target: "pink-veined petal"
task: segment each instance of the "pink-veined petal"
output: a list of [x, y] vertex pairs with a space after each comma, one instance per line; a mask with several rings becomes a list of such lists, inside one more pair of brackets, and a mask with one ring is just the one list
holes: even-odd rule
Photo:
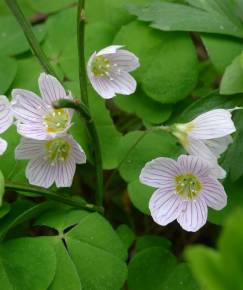
[[6, 151], [7, 147], [7, 143], [4, 139], [0, 138], [0, 155], [1, 155]]
[[184, 201], [183, 208], [181, 212], [181, 213], [177, 219], [178, 222], [184, 230], [192, 232], [194, 232], [198, 230], [206, 224], [208, 211], [206, 201], [202, 198], [198, 197], [197, 199], [192, 200]]
[[220, 182], [210, 177], [206, 177], [208, 178], [203, 178], [203, 189], [201, 193], [202, 196], [205, 200], [208, 206], [216, 210], [220, 210], [226, 206], [227, 202], [227, 196], [225, 192], [224, 188]]
[[111, 79], [107, 78], [107, 82], [110, 87], [112, 88], [116, 95], [117, 94], [129, 95], [134, 93], [136, 89], [137, 85], [136, 81], [129, 73], [125, 72], [120, 72], [119, 74], [117, 73], [112, 73], [110, 74], [110, 78]]
[[198, 140], [191, 138], [188, 139], [188, 144], [185, 148], [189, 154], [196, 156], [197, 156], [203, 160], [208, 163], [208, 167], [210, 170], [213, 176], [218, 179], [222, 179], [225, 178], [226, 174], [225, 170], [218, 164], [216, 156], [213, 153], [207, 146], [204, 142], [206, 140]]
[[13, 121], [13, 116], [10, 105], [9, 101], [6, 96], [0, 96], [0, 133], [2, 133], [4, 132], [12, 125]]
[[93, 87], [98, 94], [105, 99], [109, 99], [113, 98], [116, 94], [114, 90], [110, 85], [110, 80], [105, 77], [91, 77], [90, 80]]
[[178, 159], [178, 164], [181, 171], [182, 172], [188, 172], [192, 173], [200, 178], [204, 176], [208, 176], [209, 166], [208, 162], [205, 160], [204, 160], [197, 156], [187, 155], [180, 155]]
[[101, 50], [96, 54], [97, 56], [109, 54], [113, 54], [117, 52], [117, 50], [118, 50], [124, 46], [121, 45], [113, 45], [109, 46]]
[[17, 160], [34, 159], [38, 157], [39, 156], [43, 156], [44, 154], [44, 147], [45, 141], [36, 140], [32, 139], [24, 138], [24, 136], [21, 140], [20, 144], [16, 147], [15, 152], [15, 157]]
[[68, 160], [61, 162], [63, 161], [58, 161], [56, 165], [55, 164], [56, 175], [55, 182], [57, 187], [69, 187], [73, 184], [72, 183], [75, 172], [76, 168], [75, 160], [74, 162], [73, 158], [68, 158]]
[[56, 177], [56, 173], [55, 166], [51, 165], [49, 161], [44, 159], [44, 156], [39, 156], [39, 157], [30, 161], [27, 166], [26, 171], [26, 177], [27, 177], [30, 184], [42, 187], [47, 188], [51, 187]]
[[38, 81], [39, 82], [39, 86], [42, 97], [45, 103], [52, 105], [53, 102], [64, 98], [69, 98], [66, 93], [64, 88], [58, 80], [54, 77], [45, 73], [41, 73], [41, 74]]
[[139, 178], [141, 183], [157, 188], [161, 188], [165, 189], [174, 190], [175, 186], [174, 177], [178, 174], [179, 170], [179, 169], [175, 161], [172, 159], [164, 157], [160, 157], [160, 158], [155, 159], [147, 163], [146, 164], [142, 170]]
[[117, 52], [113, 54], [107, 55], [106, 56], [110, 61], [113, 66], [115, 65], [122, 71], [130, 72], [138, 68], [140, 64], [139, 65], [139, 60], [137, 56], [131, 52], [126, 50], [118, 50]]
[[177, 219], [181, 212], [181, 206], [183, 202], [179, 196], [173, 192], [167, 190], [167, 191], [163, 189], [157, 189], [153, 194], [149, 202], [149, 207], [153, 220], [160, 225], [164, 226], [176, 219]]
[[233, 143], [233, 139], [232, 139], [231, 135], [229, 135], [224, 137], [213, 139], [203, 140], [203, 141], [205, 144], [216, 157], [217, 158], [219, 158], [222, 153], [225, 152], [230, 144]]
[[48, 134], [47, 134], [44, 126], [40, 124], [36, 123], [30, 124], [32, 123], [23, 124], [18, 122], [17, 125], [17, 130], [19, 134], [27, 138], [29, 138], [39, 140], [45, 140], [49, 138]]
[[200, 115], [194, 119], [191, 123], [193, 124], [193, 127], [189, 134], [189, 136], [195, 139], [213, 139], [223, 137], [232, 133], [236, 131], [236, 129], [233, 122], [231, 118], [231, 114], [229, 110], [221, 109], [215, 109]]
[[72, 146], [72, 150], [71, 155], [73, 159], [74, 159], [77, 164], [82, 164], [86, 163], [86, 155], [82, 148], [71, 135], [67, 136], [66, 137], [68, 141]]

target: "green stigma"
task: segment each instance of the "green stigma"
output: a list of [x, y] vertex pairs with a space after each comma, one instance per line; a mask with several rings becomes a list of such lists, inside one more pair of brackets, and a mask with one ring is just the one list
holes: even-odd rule
[[46, 158], [54, 163], [57, 161], [64, 161], [68, 159], [70, 153], [71, 147], [71, 146], [64, 138], [60, 137], [49, 141], [45, 144]]
[[102, 55], [95, 57], [93, 61], [92, 60], [91, 70], [94, 76], [96, 77], [109, 76], [110, 61], [105, 57]]
[[197, 177], [190, 173], [185, 173], [187, 174], [182, 174], [175, 177], [176, 185], [176, 191], [179, 196], [180, 194], [180, 196], [191, 200], [195, 198], [198, 194], [201, 191], [202, 187], [201, 183]]
[[43, 121], [48, 133], [59, 133], [65, 130], [67, 127], [69, 123], [69, 115], [66, 109], [54, 109], [50, 112], [49, 112], [44, 116]]

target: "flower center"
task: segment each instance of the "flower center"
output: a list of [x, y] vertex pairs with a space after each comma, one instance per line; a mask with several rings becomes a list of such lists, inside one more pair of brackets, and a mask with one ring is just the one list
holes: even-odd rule
[[70, 149], [71, 151], [71, 146], [65, 139], [60, 137], [49, 141], [45, 144], [46, 156], [47, 160], [51, 161], [54, 163], [57, 161], [64, 161], [69, 157]]
[[175, 177], [176, 185], [176, 190], [177, 194], [185, 198], [190, 199], [190, 200], [195, 198], [198, 194], [201, 191], [202, 187], [201, 183], [197, 177], [190, 173], [184, 173], [186, 174], [182, 174]]
[[95, 58], [92, 62], [92, 66], [91, 68], [93, 75], [97, 77], [108, 76], [109, 74], [110, 62], [107, 58], [102, 55], [96, 57]]
[[43, 122], [47, 130], [47, 132], [52, 133], [57, 133], [61, 132], [66, 129], [69, 123], [69, 116], [68, 112], [64, 109], [53, 109], [53, 110], [46, 114], [43, 119], [45, 121]]

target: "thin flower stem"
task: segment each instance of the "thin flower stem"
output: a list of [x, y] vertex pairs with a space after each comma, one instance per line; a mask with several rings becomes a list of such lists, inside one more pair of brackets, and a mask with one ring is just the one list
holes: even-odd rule
[[88, 106], [89, 100], [88, 101], [87, 82], [86, 72], [85, 53], [85, 0], [79, 0], [78, 4], [77, 19], [77, 35], [79, 63], [79, 76], [80, 88], [81, 96], [82, 100], [86, 106]]
[[[85, 59], [85, 4], [85, 0], [78, 0], [77, 23], [77, 39], [78, 43], [79, 63], [79, 77], [81, 97], [81, 101], [89, 108], [89, 102], [87, 88], [86, 64]], [[96, 128], [92, 121], [87, 123], [87, 125], [93, 142], [92, 142], [94, 150], [95, 163], [96, 173], [96, 199], [97, 205], [102, 205], [103, 201], [104, 192], [103, 181], [102, 158], [101, 153], [100, 144]]]
[[103, 214], [103, 208], [92, 204], [84, 203], [86, 202], [77, 201], [68, 197], [61, 195], [59, 195], [55, 193], [38, 187], [26, 185], [18, 184], [6, 181], [5, 184], [5, 189], [7, 190], [11, 190], [18, 191], [21, 195], [21, 191], [35, 193], [43, 196], [50, 200], [56, 201], [62, 203], [81, 209], [83, 209], [89, 211], [96, 211], [102, 214]]
[[50, 63], [47, 57], [41, 48], [37, 39], [32, 30], [31, 25], [25, 17], [18, 4], [16, 0], [5, 0], [6, 3], [9, 8], [15, 17], [22, 29], [27, 39], [32, 50], [34, 55], [35, 55], [46, 72], [50, 74], [55, 75], [55, 72]]

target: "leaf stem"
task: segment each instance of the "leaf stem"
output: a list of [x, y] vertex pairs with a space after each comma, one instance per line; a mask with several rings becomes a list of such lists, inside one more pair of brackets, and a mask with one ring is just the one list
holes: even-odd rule
[[[87, 87], [86, 65], [85, 58], [85, 4], [85, 0], [78, 0], [77, 21], [77, 39], [78, 43], [79, 63], [79, 77], [81, 97], [81, 101], [89, 108], [89, 103]], [[95, 125], [92, 121], [87, 123], [87, 125], [93, 142], [92, 142], [94, 150], [95, 163], [96, 173], [96, 199], [97, 205], [102, 205], [104, 193], [103, 181], [102, 158], [101, 153], [100, 144], [97, 131]]]
[[54, 70], [50, 64], [48, 59], [47, 57], [41, 48], [37, 39], [35, 35], [32, 30], [31, 25], [27, 20], [24, 15], [19, 6], [16, 0], [5, 0], [6, 3], [9, 8], [15, 17], [22, 29], [27, 39], [32, 50], [34, 55], [35, 55], [46, 72], [50, 74], [55, 75], [55, 71]]
[[26, 185], [18, 184], [7, 181], [5, 183], [5, 189], [7, 190], [11, 190], [18, 191], [21, 195], [21, 191], [35, 193], [47, 198], [47, 199], [55, 201], [69, 205], [77, 208], [82, 209], [89, 211], [96, 211], [102, 214], [103, 214], [103, 208], [95, 205], [86, 203], [82, 201], [77, 201], [68, 197], [54, 193], [54, 192], [43, 189], [39, 187]]

